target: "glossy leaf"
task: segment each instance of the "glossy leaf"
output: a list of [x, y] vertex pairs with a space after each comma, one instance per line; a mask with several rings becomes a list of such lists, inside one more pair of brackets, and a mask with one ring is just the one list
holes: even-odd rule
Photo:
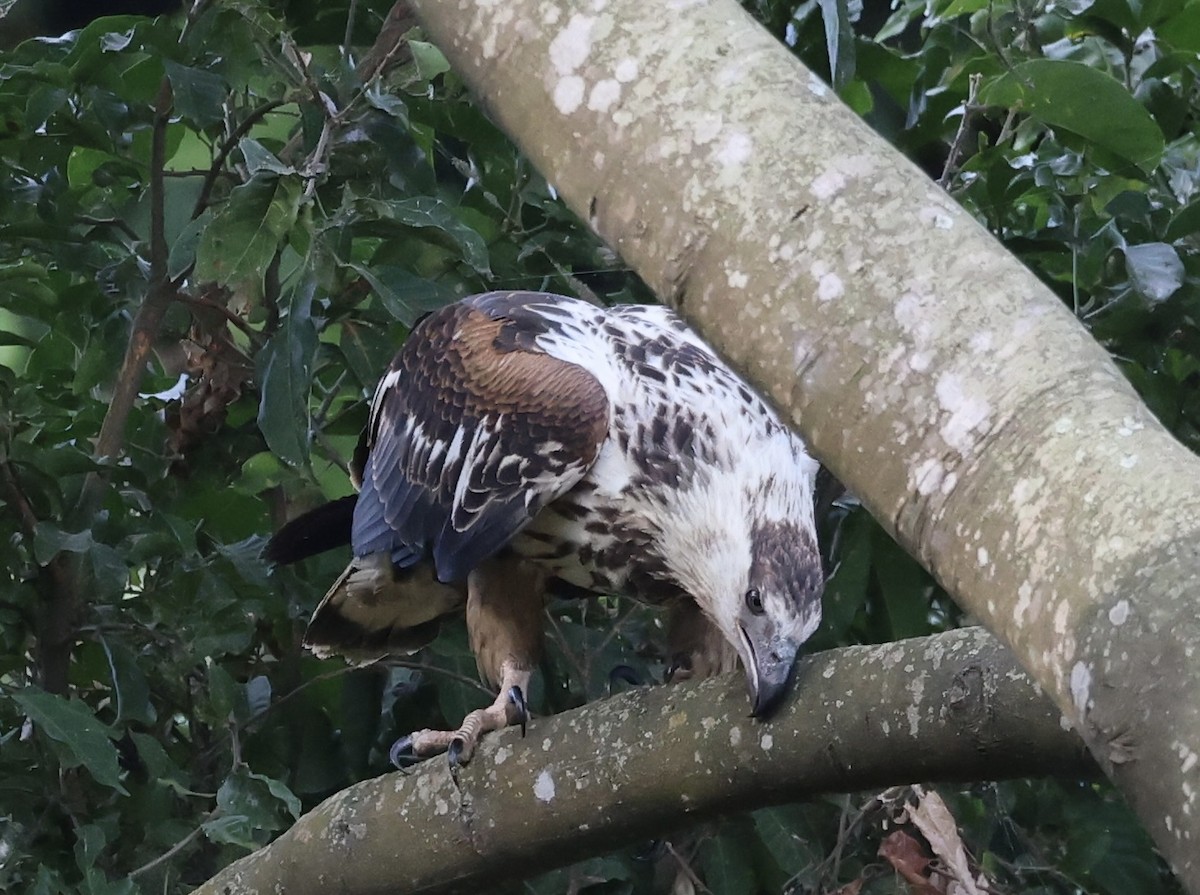
[[261, 286], [265, 271], [296, 221], [301, 197], [301, 185], [298, 177], [278, 177], [260, 176], [234, 189], [226, 206], [217, 213], [201, 237], [196, 250], [195, 276], [202, 281], [210, 280], [226, 286], [249, 285], [257, 291]]
[[33, 688], [29, 687], [12, 693], [12, 698], [22, 707], [36, 727], [60, 746], [59, 755], [65, 767], [83, 766], [97, 782], [123, 793], [127, 793], [119, 778], [116, 749], [111, 741], [109, 728], [98, 720], [89, 708], [79, 701], [71, 700]]
[[1146, 170], [1156, 165], [1164, 149], [1163, 134], [1151, 116], [1118, 81], [1106, 74], [1073, 61], [1034, 58], [1014, 66], [1013, 70], [997, 78], [983, 90], [980, 98], [986, 103], [1018, 108], [1053, 127], [1060, 127], [1093, 142], [1101, 148]]
[[258, 414], [258, 425], [270, 449], [282, 459], [296, 465], [303, 464], [308, 456], [309, 431], [308, 398], [311, 385], [313, 357], [317, 346], [317, 333], [310, 314], [316, 284], [308, 283], [293, 290], [284, 322], [259, 354], [258, 371], [262, 394]]

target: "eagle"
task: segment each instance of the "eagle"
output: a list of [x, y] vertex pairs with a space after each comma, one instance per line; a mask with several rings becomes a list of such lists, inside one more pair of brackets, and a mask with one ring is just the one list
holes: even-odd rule
[[668, 647], [676, 677], [701, 676], [744, 667], [753, 715], [765, 719], [785, 695], [800, 648], [820, 623], [823, 579], [815, 532], [813, 498], [818, 464], [773, 409], [668, 307], [635, 305], [604, 306], [541, 292], [497, 291], [468, 297], [427, 315], [415, 326], [378, 384], [351, 468], [358, 495], [328, 503], [288, 523], [269, 541], [264, 555], [275, 563], [288, 563], [349, 542], [351, 563], [320, 602], [308, 626], [304, 643], [320, 657], [335, 653], [367, 659], [414, 649], [431, 640], [439, 617], [465, 609], [469, 639], [482, 678], [498, 695], [491, 706], [471, 712], [455, 730], [417, 730], [392, 746], [393, 761], [448, 752], [452, 768], [469, 761], [483, 733], [528, 721], [525, 695], [542, 650], [543, 604], [548, 587], [595, 595], [619, 594], [668, 607]]

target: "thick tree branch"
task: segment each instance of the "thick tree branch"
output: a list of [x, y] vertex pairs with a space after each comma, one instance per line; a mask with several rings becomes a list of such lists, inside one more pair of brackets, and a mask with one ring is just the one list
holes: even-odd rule
[[1096, 772], [1079, 740], [1062, 727], [1060, 713], [1038, 692], [1005, 648], [979, 628], [881, 646], [848, 648], [818, 655], [802, 664], [794, 698], [769, 725], [748, 719], [743, 680], [734, 674], [696, 684], [647, 688], [534, 723], [523, 741], [513, 729], [487, 738], [455, 788], [441, 756], [406, 774], [391, 774], [355, 785], [324, 802], [270, 846], [231, 865], [199, 889], [195, 895], [227, 895], [270, 890], [290, 893], [479, 892], [490, 879], [517, 879], [723, 813], [836, 792], [923, 780], [962, 781], [1050, 774], [1089, 775]]
[[919, 170], [882, 141], [733, 0], [697, 0], [678, 16], [638, 0], [616, 0], [586, 8], [568, 0], [502, 5], [411, 0], [424, 30], [566, 201], [667, 300], [678, 307], [788, 413], [824, 462], [963, 605], [1003, 638], [1068, 717], [1130, 801], [1185, 885], [1200, 895], [1200, 608], [1200, 460], [1168, 435], [1106, 354], [1057, 298]]

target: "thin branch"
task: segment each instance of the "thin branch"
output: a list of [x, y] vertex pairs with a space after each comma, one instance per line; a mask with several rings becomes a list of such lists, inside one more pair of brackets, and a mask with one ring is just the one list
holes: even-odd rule
[[120, 218], [99, 218], [91, 216], [83, 215], [77, 218], [78, 222], [91, 226], [108, 226], [115, 227], [135, 242], [141, 242], [141, 236], [132, 228], [128, 222]]
[[344, 368], [340, 373], [333, 384], [327, 389], [319, 407], [313, 415], [313, 428], [322, 428], [330, 408], [339, 393], [341, 386], [349, 374], [349, 368]]
[[215, 183], [222, 173], [227, 159], [243, 137], [270, 112], [289, 102], [288, 98], [268, 100], [255, 108], [234, 128], [220, 146], [216, 155], [206, 174], [191, 215], [192, 219], [198, 218], [208, 206]]
[[181, 292], [177, 292], [171, 296], [176, 301], [219, 313], [229, 322], [242, 331], [248, 338], [253, 346], [258, 346], [263, 342], [262, 335], [256, 330], [243, 318], [235, 313], [226, 306], [206, 298], [191, 295]]
[[[167, 851], [129, 873], [127, 878], [132, 879], [150, 871], [162, 864], [169, 861], [199, 838], [204, 833], [203, 826], [198, 826]], [[216, 809], [207, 816], [204, 822], [211, 820], [217, 816], [220, 809]]]
[[942, 174], [938, 181], [939, 185], [944, 189], [948, 189], [950, 183], [958, 168], [958, 162], [968, 135], [973, 117], [978, 110], [977, 100], [978, 92], [983, 75], [976, 73], [969, 76], [968, 95], [963, 105], [963, 112], [957, 132], [948, 154]]

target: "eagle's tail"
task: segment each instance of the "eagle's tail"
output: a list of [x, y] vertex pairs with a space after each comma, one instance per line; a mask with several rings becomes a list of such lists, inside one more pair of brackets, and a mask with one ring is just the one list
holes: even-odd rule
[[437, 581], [430, 563], [420, 563], [404, 568], [398, 568], [384, 552], [354, 558], [316, 608], [305, 633], [304, 644], [321, 658], [337, 653], [353, 661], [368, 662], [389, 654], [412, 653], [436, 637], [439, 617], [463, 607], [466, 600], [466, 586], [446, 584]]
[[272, 564], [289, 564], [350, 543], [354, 512], [357, 496], [351, 495], [324, 504], [288, 522], [269, 540], [263, 552], [264, 558]]

